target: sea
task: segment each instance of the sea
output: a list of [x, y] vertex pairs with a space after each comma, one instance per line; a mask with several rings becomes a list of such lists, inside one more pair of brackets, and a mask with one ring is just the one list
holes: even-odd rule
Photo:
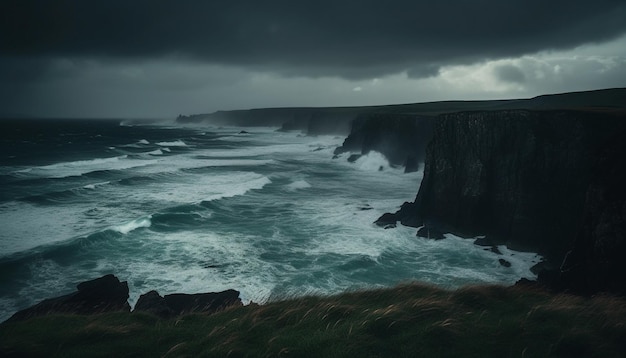
[[[410, 281], [420, 281], [451, 289], [471, 284], [512, 284], [521, 278], [536, 279], [529, 268], [542, 259], [537, 254], [512, 251], [500, 245], [502, 256], [473, 244], [473, 240], [446, 234], [446, 239], [437, 241], [416, 237], [416, 228], [400, 226], [387, 230], [372, 224], [383, 213], [396, 211], [403, 202], [415, 199], [424, 172], [404, 173], [403, 169], [392, 167], [381, 153], [371, 152], [352, 163], [346, 160], [349, 153], [336, 157], [332, 151], [343, 142], [344, 136], [311, 136], [298, 132], [280, 132], [276, 128], [254, 127], [250, 128], [120, 120], [56, 119], [0, 120], [0, 321], [44, 299], [72, 293], [78, 283], [112, 273], [130, 285], [129, 304], [134, 305], [140, 295], [156, 289], [160, 294], [214, 292], [230, 289], [238, 290], [244, 303], [259, 303], [307, 295], [330, 295], [346, 291], [391, 286]], [[508, 268], [500, 264], [501, 257], [512, 264]]]

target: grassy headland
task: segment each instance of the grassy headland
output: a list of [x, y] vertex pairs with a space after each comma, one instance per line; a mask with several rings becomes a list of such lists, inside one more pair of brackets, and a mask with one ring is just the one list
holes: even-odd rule
[[622, 298], [601, 295], [590, 298], [552, 293], [522, 287], [478, 286], [449, 291], [415, 283], [402, 285], [394, 288], [353, 292], [327, 297], [304, 297], [265, 304], [236, 307], [211, 315], [190, 315], [167, 320], [140, 313], [111, 313], [91, 316], [53, 315], [0, 325], [0, 356], [87, 357], [135, 356], [158, 357], [200, 356], [209, 357], [254, 357], [277, 356], [310, 357], [558, 357], [626, 357], [626, 301]]

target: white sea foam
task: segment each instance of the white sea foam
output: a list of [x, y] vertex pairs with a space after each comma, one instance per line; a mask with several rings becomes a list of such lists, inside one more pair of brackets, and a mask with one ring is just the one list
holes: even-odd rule
[[130, 144], [121, 145], [120, 147], [141, 148], [145, 148], [145, 146], [150, 144], [150, 142], [149, 141], [145, 139], [142, 139], [134, 143]]
[[164, 152], [160, 149], [159, 149], [145, 153], [146, 154], [155, 156], [160, 155], [164, 154], [162, 153]]
[[110, 181], [104, 181], [106, 182], [102, 182], [90, 184], [83, 186], [83, 188], [93, 190], [97, 187], [100, 186], [110, 184]]
[[384, 170], [389, 168], [389, 163], [386, 157], [382, 154], [375, 151], [371, 151], [367, 154], [362, 156], [358, 159], [354, 163], [359, 169], [367, 171], [377, 171]]
[[167, 147], [186, 147], [187, 145], [186, 143], [181, 140], [178, 140], [174, 141], [169, 141], [157, 142], [156, 144], [160, 146]]
[[152, 223], [151, 222], [151, 216], [143, 217], [121, 225], [110, 228], [115, 231], [119, 232], [123, 234], [127, 234], [130, 232], [139, 228], [143, 228], [150, 227]]
[[[46, 298], [74, 290], [76, 283], [97, 277], [104, 272], [114, 272], [120, 279], [129, 281], [131, 306], [142, 293], [155, 289], [162, 293], [219, 291], [231, 288], [239, 290], [244, 301], [263, 302], [269, 298], [310, 293], [328, 294], [356, 288], [387, 286], [410, 280], [420, 280], [448, 287], [477, 283], [512, 283], [521, 277], [534, 278], [528, 268], [539, 259], [535, 254], [519, 253], [500, 246], [501, 256], [475, 245], [471, 241], [446, 234], [446, 240], [434, 241], [415, 237], [416, 229], [402, 226], [386, 231], [372, 224], [382, 213], [395, 211], [402, 202], [414, 199], [423, 172], [405, 174], [391, 167], [379, 153], [371, 153], [352, 164], [344, 159], [331, 161], [333, 146], [343, 139], [338, 137], [299, 137], [293, 133], [274, 133], [253, 128], [247, 136], [237, 136], [238, 129], [210, 131], [234, 135], [217, 144], [221, 148], [236, 146], [234, 150], [216, 149], [212, 138], [195, 139], [190, 149], [156, 157], [135, 154], [156, 149], [153, 144], [134, 142], [139, 149], [126, 156], [90, 161], [60, 163], [46, 167], [23, 168], [18, 178], [68, 174], [138, 165], [128, 172], [116, 173], [108, 185], [83, 178], [51, 181], [53, 191], [76, 186], [76, 180], [92, 191], [80, 190], [74, 201], [40, 205], [17, 201], [0, 204], [0, 255], [6, 255], [74, 238], [81, 238], [73, 250], [59, 250], [27, 263], [27, 273], [16, 279], [20, 300], [0, 301], [0, 311], [9, 306], [13, 311]], [[177, 134], [160, 143], [159, 151], [166, 152], [170, 144], [189, 136]], [[510, 262], [512, 267], [504, 267], [497, 261], [502, 258]], [[148, 179], [125, 182], [118, 179], [137, 177]], [[55, 255], [63, 255], [64, 265], [59, 265]], [[213, 204], [197, 205], [213, 199]]]
[[148, 203], [156, 207], [167, 207], [177, 205], [199, 203], [205, 201], [211, 201], [245, 194], [252, 190], [261, 189], [266, 185], [271, 183], [270, 179], [263, 175], [252, 172], [230, 172], [222, 174], [177, 175], [172, 182], [163, 181], [140, 186], [135, 188], [132, 192], [125, 192], [123, 199], [127, 201]]
[[295, 190], [310, 188], [311, 186], [311, 184], [304, 180], [298, 180], [291, 183], [286, 186], [287, 190], [292, 191], [297, 191]]
[[63, 162], [49, 165], [30, 168], [19, 171], [21, 173], [26, 173], [42, 177], [51, 178], [62, 178], [74, 176], [79, 176], [96, 171], [109, 170], [122, 170], [150, 165], [156, 163], [156, 160], [141, 160], [131, 159], [126, 155], [107, 158], [100, 158], [89, 160], [84, 160], [68, 162]]
[[202, 201], [211, 201], [220, 199], [225, 198], [243, 195], [250, 191], [250, 190], [261, 189], [266, 185], [271, 183], [270, 179], [264, 176], [259, 176], [238, 183], [236, 182], [223, 183], [219, 183], [223, 185], [218, 185], [222, 189], [220, 193], [211, 194], [205, 197]]
[[36, 205], [19, 201], [13, 201], [0, 204], [0, 221], [2, 228], [0, 232], [0, 256], [28, 250], [40, 246], [67, 240], [76, 236], [87, 232], [78, 220], [81, 216], [82, 208], [73, 206], [61, 208], [53, 206]]
[[[130, 288], [129, 304], [134, 305], [139, 295], [153, 289], [158, 289], [159, 294], [217, 292], [234, 288], [240, 291], [240, 297], [244, 303], [255, 302], [264, 302], [269, 296], [277, 281], [275, 270], [271, 264], [259, 259], [259, 252], [250, 243], [254, 238], [238, 235], [219, 235], [208, 231], [196, 232], [182, 231], [167, 234], [151, 233], [149, 238], [145, 237], [136, 238], [139, 244], [144, 244], [151, 248], [154, 259], [148, 260], [138, 255], [128, 258], [123, 265], [112, 266], [111, 262], [101, 262], [97, 269], [101, 271], [114, 271], [121, 277], [128, 281]], [[215, 265], [215, 268], [206, 268], [207, 264]]]

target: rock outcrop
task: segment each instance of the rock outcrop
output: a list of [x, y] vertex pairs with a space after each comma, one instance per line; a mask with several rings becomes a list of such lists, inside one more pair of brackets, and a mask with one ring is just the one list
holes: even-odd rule
[[70, 314], [82, 314], [87, 315], [115, 311], [119, 311], [130, 312], [130, 307], [127, 301], [129, 297], [129, 291], [127, 282], [120, 282], [118, 278], [110, 274], [99, 278], [81, 283], [77, 287], [78, 291], [70, 294], [55, 298], [47, 299], [31, 307], [15, 313], [8, 321], [15, 321], [28, 319], [33, 317], [46, 315], [55, 313]]
[[423, 162], [426, 147], [432, 134], [435, 117], [408, 114], [384, 112], [376, 112], [361, 115], [352, 122], [351, 132], [342, 145], [335, 150], [335, 155], [347, 152], [365, 155], [372, 151], [376, 151], [384, 155], [391, 165], [404, 167], [407, 172], [419, 170], [419, 163]]
[[238, 291], [230, 289], [225, 291], [214, 293], [184, 294], [172, 294], [162, 297], [155, 291], [151, 291], [143, 295], [141, 295], [134, 308], [133, 312], [148, 312], [164, 318], [186, 314], [195, 313], [203, 313], [207, 314], [214, 313], [228, 307], [242, 305]]
[[[118, 278], [110, 274], [99, 278], [81, 283], [77, 287], [78, 291], [70, 294], [45, 300], [29, 308], [19, 311], [9, 318], [6, 322], [24, 320], [34, 317], [52, 314], [72, 314], [89, 315], [115, 311], [130, 312], [130, 306], [128, 302], [129, 290], [127, 282], [120, 282]], [[162, 296], [156, 291], [152, 291], [140, 296], [132, 312], [147, 312], [164, 318], [193, 313], [211, 314], [232, 306], [241, 306], [240, 292], [230, 289], [223, 292], [191, 294], [178, 293]]]
[[539, 252], [558, 267], [565, 257], [559, 279], [564, 288], [581, 291], [622, 290], [626, 281], [626, 271], [621, 263], [626, 252], [624, 223], [626, 211], [624, 189], [626, 182], [626, 116], [621, 111], [544, 111], [508, 110], [467, 112], [441, 115], [426, 153], [424, 178], [414, 203], [407, 203], [392, 217], [384, 216], [385, 226], [394, 220], [416, 227], [424, 225], [462, 236], [486, 235], [493, 244], [505, 244], [512, 248]]

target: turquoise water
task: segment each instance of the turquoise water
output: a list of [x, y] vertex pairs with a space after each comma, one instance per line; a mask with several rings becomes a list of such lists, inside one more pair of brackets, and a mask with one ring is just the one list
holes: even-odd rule
[[183, 127], [172, 124], [132, 125], [117, 121], [5, 120], [2, 125], [0, 149], [0, 320], [43, 299], [74, 291], [76, 284], [111, 272], [129, 283], [131, 306], [142, 293], [156, 288], [161, 294], [216, 291], [232, 288], [240, 291], [243, 302], [258, 302], [306, 294], [329, 294], [351, 289], [388, 286], [411, 280], [425, 281], [449, 288], [472, 283], [513, 283], [521, 277], [535, 278], [528, 268], [540, 260], [537, 255], [500, 248], [512, 267], [501, 266], [497, 260], [502, 257], [473, 245], [472, 241], [448, 235], [446, 240], [430, 241], [415, 237], [416, 229], [404, 227], [385, 230], [371, 224], [383, 213], [396, 210], [404, 201], [413, 201], [423, 173], [406, 173], [390, 166], [382, 155], [374, 152], [351, 164], [343, 157], [333, 159], [333, 151], [345, 138], [333, 136], [304, 136], [296, 132], [278, 132], [273, 128], [243, 128]]

